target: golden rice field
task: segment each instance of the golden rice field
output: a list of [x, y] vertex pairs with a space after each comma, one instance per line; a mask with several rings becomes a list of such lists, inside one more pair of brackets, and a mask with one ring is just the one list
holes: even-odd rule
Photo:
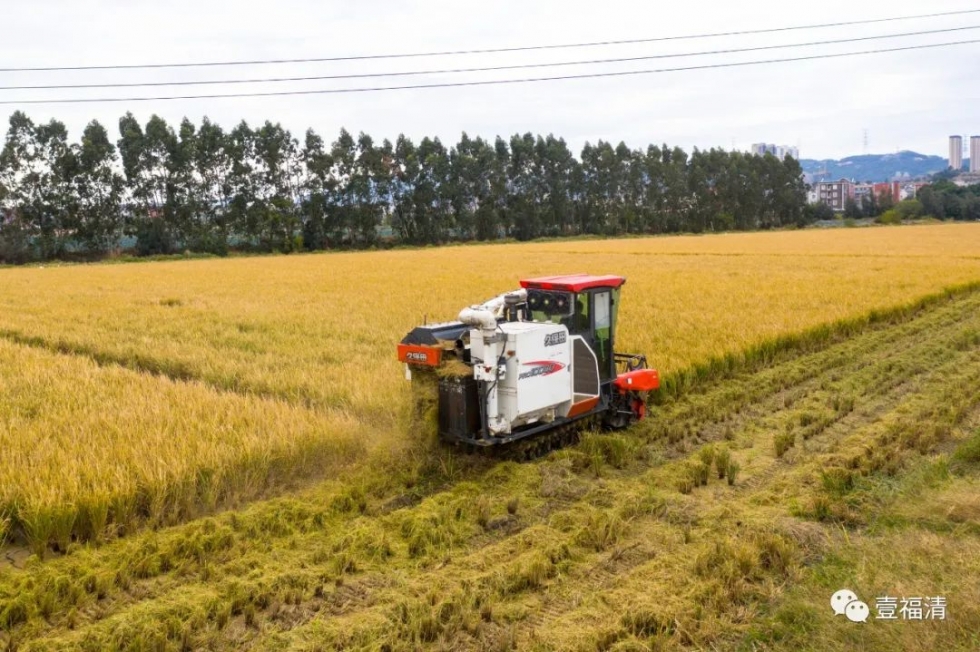
[[[889, 311], [799, 335], [738, 358], [732, 367], [712, 366], [698, 384], [652, 408], [650, 420], [623, 433], [584, 433], [581, 443], [525, 464], [432, 450], [416, 459], [375, 460], [295, 492], [165, 528], [145, 529], [101, 546], [72, 545], [67, 555], [40, 563], [14, 548], [0, 556], [0, 650], [35, 652], [54, 650], [323, 650], [601, 652], [720, 650], [847, 652], [854, 650], [977, 650], [980, 640], [980, 377], [980, 288], [974, 285]], [[882, 620], [877, 596], [944, 596], [948, 616]], [[830, 609], [832, 595], [846, 586], [875, 610], [868, 622], [854, 623]]]
[[980, 281], [980, 225], [959, 225], [593, 241], [585, 240], [379, 252], [0, 269], [0, 503], [0, 535], [6, 524], [40, 546], [79, 535], [93, 538], [134, 519], [173, 520], [210, 504], [258, 495], [286, 479], [327, 472], [364, 457], [364, 452], [411, 440], [404, 426], [410, 392], [394, 355], [395, 343], [421, 320], [453, 320], [459, 309], [515, 287], [522, 276], [578, 272], [622, 274], [628, 278], [620, 314], [619, 349], [646, 353], [653, 364], [667, 373], [786, 334], [902, 304], [953, 286]]
[[[254, 497], [270, 484], [281, 484], [295, 474], [307, 474], [321, 467], [356, 458], [370, 428], [339, 415], [319, 415], [281, 400], [257, 398], [221, 392], [198, 382], [177, 382], [116, 367], [100, 367], [86, 358], [56, 354], [0, 341], [0, 440], [3, 452], [0, 504], [9, 512], [15, 512], [29, 540], [58, 539], [63, 550], [73, 532], [87, 539], [102, 537], [110, 519], [119, 527], [132, 526], [141, 515], [162, 524], [183, 520], [217, 504], [235, 502], [238, 495]], [[325, 430], [335, 435], [324, 440]]]

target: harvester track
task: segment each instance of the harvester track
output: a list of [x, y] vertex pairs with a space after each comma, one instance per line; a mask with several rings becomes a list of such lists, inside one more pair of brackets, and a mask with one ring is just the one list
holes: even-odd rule
[[579, 442], [582, 433], [596, 427], [597, 420], [593, 417], [560, 426], [552, 430], [530, 438], [507, 445], [498, 446], [491, 450], [491, 454], [500, 459], [515, 461], [532, 461], [543, 457], [556, 450], [575, 445]]

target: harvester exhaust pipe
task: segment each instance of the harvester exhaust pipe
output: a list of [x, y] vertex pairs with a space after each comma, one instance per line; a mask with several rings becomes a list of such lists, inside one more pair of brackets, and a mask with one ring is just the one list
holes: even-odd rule
[[498, 318], [502, 316], [504, 308], [509, 305], [526, 301], [528, 291], [524, 289], [500, 295], [482, 304], [463, 309], [459, 314], [458, 320], [467, 325], [486, 331], [496, 331]]
[[491, 434], [506, 433], [510, 425], [499, 416], [497, 386], [507, 372], [502, 354], [506, 338], [497, 335], [498, 318], [502, 317], [506, 306], [525, 301], [528, 294], [525, 289], [503, 294], [482, 304], [463, 309], [458, 316], [459, 321], [474, 328], [479, 328], [482, 332], [484, 360], [474, 367], [474, 374], [477, 381], [481, 383], [481, 407], [483, 414], [484, 428]]
[[493, 331], [497, 325], [497, 320], [494, 312], [489, 309], [480, 307], [464, 308], [459, 314], [458, 320], [466, 325], [483, 330]]

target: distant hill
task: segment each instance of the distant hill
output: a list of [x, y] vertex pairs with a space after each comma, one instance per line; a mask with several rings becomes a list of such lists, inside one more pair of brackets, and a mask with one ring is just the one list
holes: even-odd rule
[[902, 178], [916, 179], [946, 170], [948, 163], [947, 159], [937, 156], [929, 156], [910, 151], [903, 151], [893, 154], [853, 156], [838, 160], [822, 160], [804, 159], [800, 161], [803, 170], [815, 180], [822, 180], [846, 178], [858, 181], [884, 182]]

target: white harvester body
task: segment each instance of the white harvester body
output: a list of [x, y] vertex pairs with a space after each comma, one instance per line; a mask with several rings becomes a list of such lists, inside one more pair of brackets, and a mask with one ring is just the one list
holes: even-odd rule
[[470, 334], [471, 350], [474, 359], [484, 361], [474, 365], [475, 380], [488, 382], [491, 388], [487, 396], [488, 428], [495, 434], [509, 434], [513, 428], [539, 422], [549, 422], [560, 416], [566, 416], [572, 404], [573, 386], [571, 351], [571, 339], [565, 326], [527, 322], [501, 323], [494, 331], [473, 329]]

